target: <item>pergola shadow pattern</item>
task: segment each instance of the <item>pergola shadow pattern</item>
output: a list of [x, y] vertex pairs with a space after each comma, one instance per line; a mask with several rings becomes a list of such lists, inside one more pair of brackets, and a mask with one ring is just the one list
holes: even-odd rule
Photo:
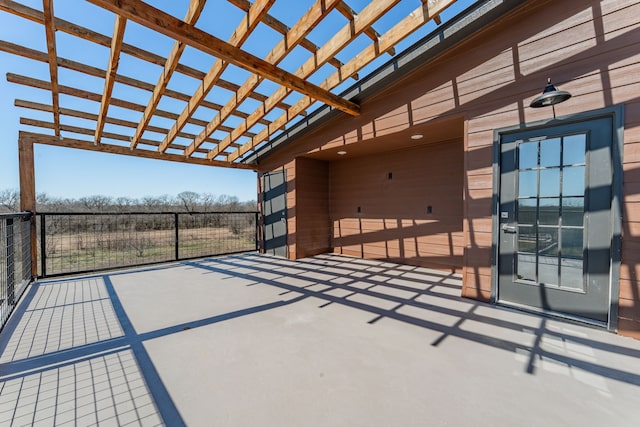
[[487, 425], [529, 425], [608, 421], [612, 425], [632, 425], [640, 399], [640, 343], [596, 329], [504, 309], [460, 297], [460, 276], [423, 268], [335, 255], [323, 255], [298, 261], [248, 254], [33, 284], [0, 336], [0, 425], [434, 425], [476, 422], [480, 410]]

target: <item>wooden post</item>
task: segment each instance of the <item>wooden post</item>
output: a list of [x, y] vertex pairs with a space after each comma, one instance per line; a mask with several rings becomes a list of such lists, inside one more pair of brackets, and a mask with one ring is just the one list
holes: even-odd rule
[[20, 209], [24, 212], [28, 211], [33, 213], [30, 223], [31, 245], [31, 273], [33, 277], [37, 277], [37, 234], [35, 217], [36, 211], [36, 200], [35, 181], [33, 140], [24, 138], [21, 131], [18, 142], [19, 148], [19, 168], [20, 190]]

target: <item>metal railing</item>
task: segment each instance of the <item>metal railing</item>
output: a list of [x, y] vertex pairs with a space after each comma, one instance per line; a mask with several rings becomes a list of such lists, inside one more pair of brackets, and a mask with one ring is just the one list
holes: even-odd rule
[[31, 221], [32, 213], [0, 214], [0, 329], [3, 327], [22, 294], [32, 280], [31, 267], [32, 263], [31, 254]]
[[122, 213], [37, 213], [39, 265], [39, 277], [47, 277], [158, 263], [257, 250], [257, 232], [258, 212], [198, 212], [184, 213], [166, 212], [154, 213], [144, 212]]

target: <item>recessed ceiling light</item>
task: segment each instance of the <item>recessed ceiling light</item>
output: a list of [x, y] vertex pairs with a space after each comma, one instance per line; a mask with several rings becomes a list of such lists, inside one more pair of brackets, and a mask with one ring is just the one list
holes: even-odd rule
[[345, 151], [338, 151], [337, 154], [342, 156], [343, 155], [347, 154], [347, 152]]
[[410, 138], [414, 140], [422, 139], [423, 137], [423, 135], [421, 134], [414, 134], [413, 136], [412, 134]]

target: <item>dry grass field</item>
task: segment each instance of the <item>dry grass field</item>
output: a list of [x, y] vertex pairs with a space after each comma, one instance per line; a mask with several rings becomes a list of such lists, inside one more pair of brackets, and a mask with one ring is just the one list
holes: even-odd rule
[[[140, 231], [86, 232], [55, 234], [47, 235], [45, 244], [46, 268], [46, 275], [61, 274], [176, 260], [175, 229], [166, 229]], [[254, 250], [256, 244], [255, 227], [247, 227], [240, 229], [236, 227], [200, 227], [202, 228], [181, 229], [178, 233], [178, 258], [183, 259]], [[40, 261], [38, 268], [42, 269]]]

